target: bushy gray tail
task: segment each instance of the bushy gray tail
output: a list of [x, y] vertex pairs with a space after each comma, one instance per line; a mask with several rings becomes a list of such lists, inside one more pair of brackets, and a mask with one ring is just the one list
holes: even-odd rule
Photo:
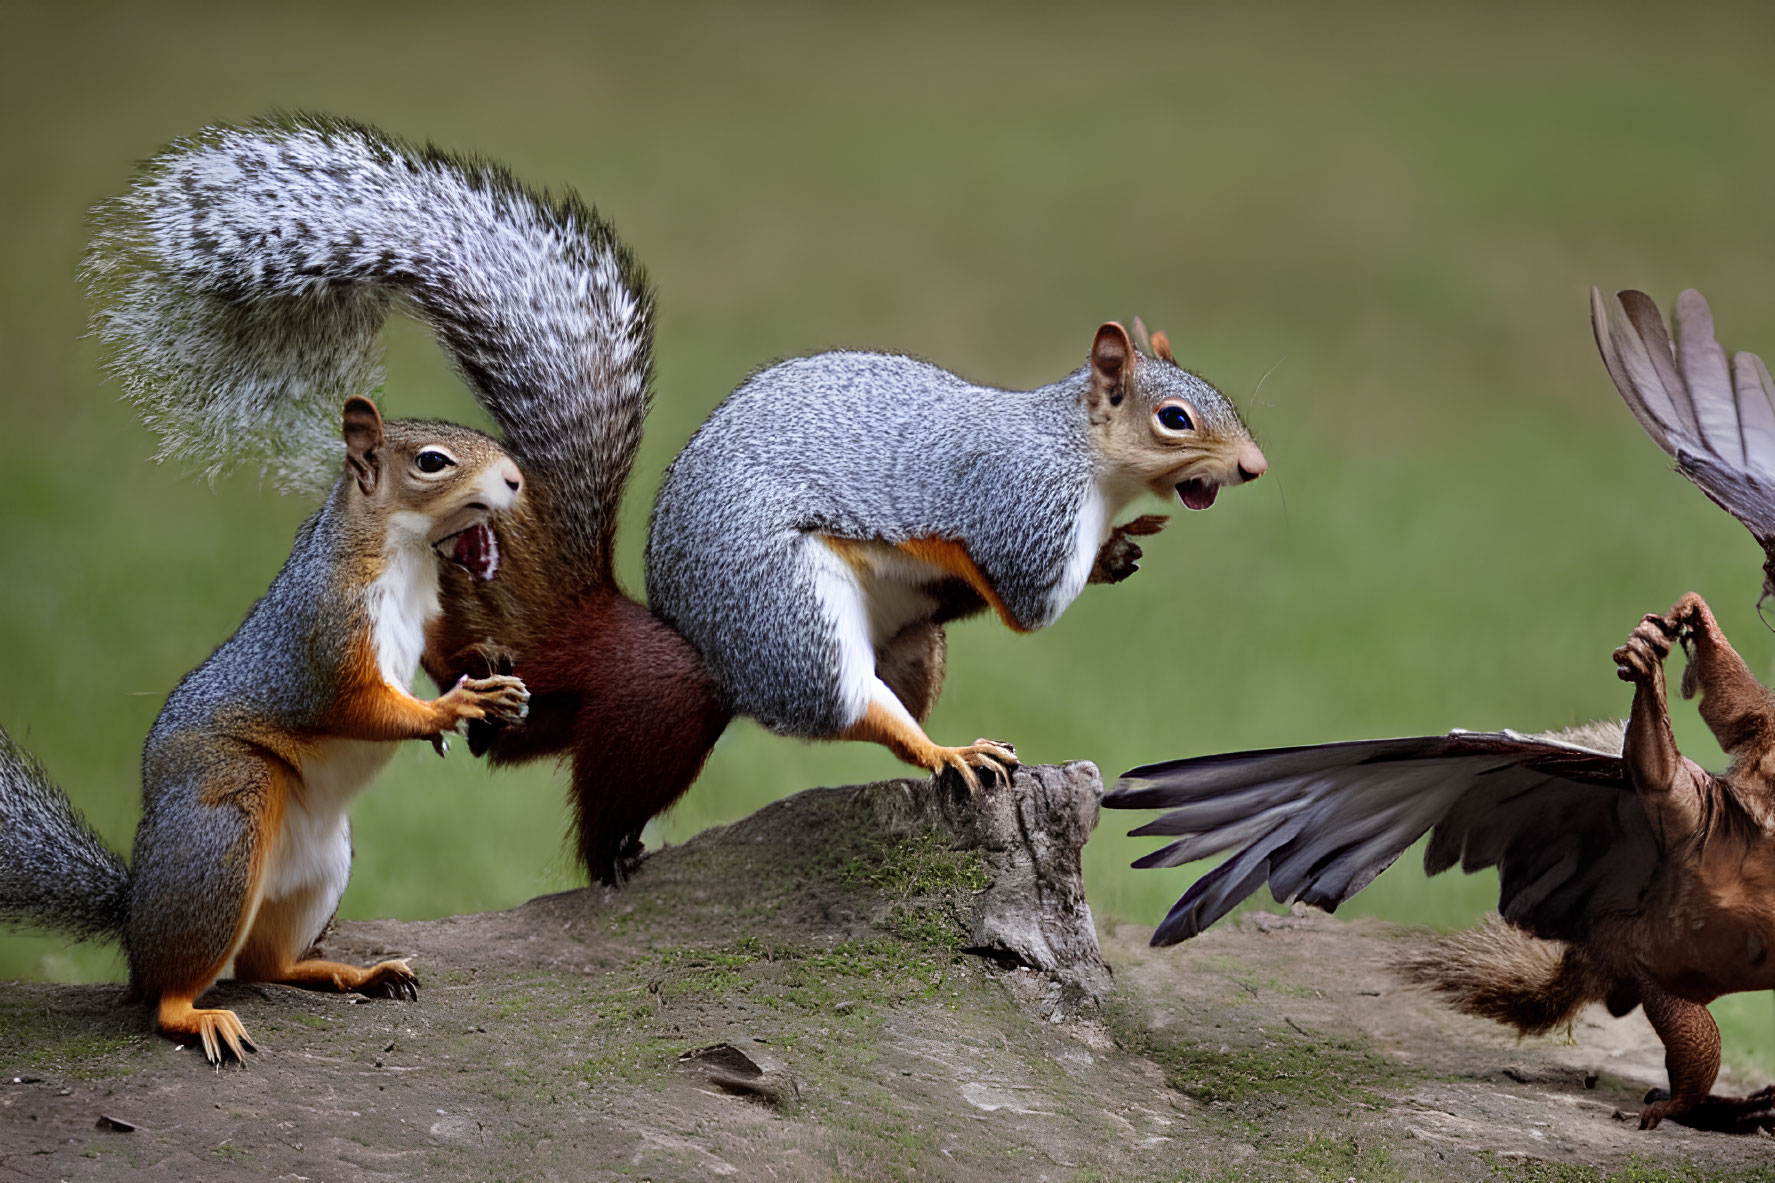
[[124, 861], [111, 850], [32, 756], [0, 729], [0, 923], [48, 927], [85, 937], [114, 937], [121, 932], [126, 915], [128, 872]]
[[1396, 962], [1393, 968], [1411, 982], [1438, 991], [1455, 1009], [1515, 1027], [1523, 1035], [1542, 1034], [1561, 1028], [1569, 1030], [1585, 1004], [1607, 998], [1613, 983], [1578, 946], [1535, 938], [1494, 915], [1487, 916], [1478, 928], [1447, 935]]
[[557, 199], [524, 187], [500, 166], [402, 142], [363, 124], [295, 113], [237, 127], [220, 125], [175, 142], [146, 163], [126, 193], [94, 210], [97, 231], [83, 272], [98, 306], [94, 329], [110, 350], [110, 367], [145, 420], [163, 439], [161, 457], [196, 463], [213, 476], [240, 461], [259, 462], [282, 488], [321, 488], [337, 475], [341, 449], [338, 413], [345, 397], [370, 393], [381, 380], [377, 336], [391, 308], [399, 306], [430, 326], [527, 471], [538, 478], [534, 502], [572, 574], [607, 582], [616, 511], [640, 438], [650, 388], [653, 298], [642, 270], [609, 224], [571, 192]]

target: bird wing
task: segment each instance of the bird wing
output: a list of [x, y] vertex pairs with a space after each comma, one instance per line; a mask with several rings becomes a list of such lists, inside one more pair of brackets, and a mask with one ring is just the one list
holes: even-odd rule
[[1342, 743], [1208, 756], [1136, 768], [1102, 799], [1105, 807], [1168, 810], [1130, 835], [1165, 835], [1176, 840], [1133, 863], [1136, 868], [1176, 866], [1227, 850], [1235, 852], [1189, 888], [1153, 934], [1153, 945], [1175, 944], [1199, 933], [1267, 882], [1279, 903], [1298, 899], [1330, 911], [1359, 891], [1425, 833], [1433, 831], [1424, 862], [1430, 875], [1459, 863], [1466, 872], [1498, 866], [1501, 882], [1499, 909], [1505, 919], [1544, 939], [1581, 940], [1595, 914], [1635, 908], [1659, 866], [1660, 848], [1618, 755], [1554, 738], [1515, 733], [1454, 731], [1448, 735]]
[[1715, 338], [1710, 308], [1698, 292], [1689, 289], [1678, 296], [1672, 319], [1674, 343], [1652, 298], [1639, 291], [1622, 291], [1612, 303], [1592, 288], [1592, 323], [1598, 347], [1616, 387], [1643, 428], [1676, 463], [1677, 469], [1721, 507], [1745, 524], [1764, 550], [1770, 567], [1775, 567], [1775, 382], [1759, 356], [1743, 351], [1729, 359]]

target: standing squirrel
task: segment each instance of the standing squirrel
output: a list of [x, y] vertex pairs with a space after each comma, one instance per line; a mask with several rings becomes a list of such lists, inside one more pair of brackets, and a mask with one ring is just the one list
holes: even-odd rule
[[307, 113], [207, 129], [164, 148], [105, 214], [90, 266], [100, 334], [128, 396], [163, 440], [161, 456], [217, 471], [259, 462], [282, 488], [312, 488], [329, 465], [331, 407], [380, 385], [379, 332], [393, 309], [425, 322], [501, 433], [526, 482], [524, 499], [498, 522], [501, 577], [489, 583], [446, 569], [440, 592], [445, 611], [429, 625], [422, 665], [442, 687], [467, 672], [484, 678], [519, 664], [531, 698], [524, 728], [470, 727], [469, 746], [500, 764], [573, 752], [572, 806], [579, 856], [591, 877], [613, 883], [647, 820], [682, 795], [729, 719], [692, 648], [618, 587], [612, 565], [617, 511], [649, 404], [654, 298], [644, 272], [609, 224], [571, 192], [556, 198], [527, 189], [497, 165], [400, 141], [364, 124]]
[[1229, 401], [1175, 364], [1162, 334], [1144, 359], [1119, 324], [1099, 329], [1087, 368], [1034, 393], [984, 389], [911, 359], [840, 352], [793, 360], [758, 374], [714, 414], [669, 473], [648, 541], [649, 612], [619, 588], [611, 568], [616, 516], [648, 407], [654, 301], [644, 274], [608, 224], [572, 194], [556, 199], [526, 189], [500, 167], [399, 141], [365, 125], [302, 113], [200, 132], [155, 156], [118, 206], [128, 214], [96, 248], [100, 330], [144, 419], [164, 436], [163, 454], [216, 468], [256, 456], [286, 485], [312, 479], [318, 413], [378, 383], [377, 336], [391, 308], [404, 309], [431, 327], [526, 475], [526, 501], [497, 525], [505, 566], [494, 584], [447, 572], [422, 664], [439, 683], [511, 669], [533, 694], [524, 727], [471, 727], [470, 744], [500, 765], [571, 752], [574, 828], [579, 859], [594, 880], [618, 883], [639, 857], [641, 829], [688, 789], [732, 715], [745, 712], [788, 734], [874, 739], [926, 768], [989, 766], [1013, 759], [1001, 745], [938, 749], [917, 726], [941, 685], [943, 623], [991, 606], [1020, 631], [1050, 623], [1088, 582], [1124, 579], [1162, 517], [1111, 527], [1113, 513], [1148, 488], [1206, 509], [1219, 486], [1259, 476], [1266, 463]]
[[195, 1008], [195, 1000], [221, 976], [398, 998], [416, 995], [416, 979], [403, 960], [361, 968], [316, 958], [314, 948], [346, 888], [352, 855], [346, 808], [390, 759], [398, 740], [441, 737], [469, 719], [521, 720], [527, 695], [520, 681], [506, 676], [459, 682], [439, 699], [424, 702], [408, 693], [429, 621], [439, 612], [439, 573], [445, 559], [479, 581], [492, 579], [499, 563], [491, 522], [520, 501], [521, 473], [496, 442], [477, 432], [431, 421], [383, 422], [371, 401], [354, 397], [343, 408], [346, 467], [319, 510], [300, 527], [288, 562], [233, 636], [181, 680], [164, 705], [146, 741], [143, 760], [144, 809], [128, 868], [87, 824], [37, 763], [0, 731], [0, 921], [44, 925], [123, 942], [133, 990], [156, 1002], [158, 1029], [171, 1038], [199, 1041], [208, 1060], [240, 1059], [253, 1045], [233, 1011]]

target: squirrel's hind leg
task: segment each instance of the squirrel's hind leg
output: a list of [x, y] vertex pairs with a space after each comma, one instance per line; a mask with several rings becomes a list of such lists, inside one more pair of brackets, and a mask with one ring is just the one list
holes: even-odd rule
[[365, 968], [302, 954], [316, 938], [314, 916], [328, 916], [335, 899], [317, 901], [317, 897], [330, 893], [320, 883], [307, 890], [262, 903], [250, 934], [235, 959], [235, 979], [241, 981], [270, 982], [314, 990], [357, 993], [372, 997], [410, 1000], [417, 997], [418, 981], [405, 960], [388, 960]]
[[929, 716], [940, 693], [945, 669], [946, 641], [943, 627], [933, 621], [923, 620], [908, 624], [877, 651], [876, 658], [876, 675], [890, 689], [916, 721], [922, 724]]
[[[882, 744], [901, 759], [937, 774], [950, 767], [958, 772], [971, 791], [979, 791], [978, 769], [987, 769], [1009, 783], [1009, 769], [1018, 763], [1010, 745], [983, 739], [964, 747], [947, 748], [933, 743], [918, 721], [932, 707], [941, 684], [944, 652], [943, 632], [930, 613], [943, 607], [940, 601], [916, 605], [924, 611], [908, 613], [907, 598], [927, 595], [922, 589], [908, 589], [874, 569], [875, 552], [866, 545], [824, 538], [824, 545], [808, 544], [803, 552], [820, 619], [813, 636], [837, 653], [831, 705], [853, 721], [827, 737]], [[886, 643], [877, 648], [870, 638], [889, 633]], [[860, 718], [855, 713], [859, 701], [864, 705]]]
[[228, 1010], [195, 1008], [194, 1003], [232, 965], [251, 931], [262, 895], [269, 852], [283, 814], [293, 773], [288, 765], [251, 744], [195, 730], [154, 744], [146, 756], [150, 800], [136, 837], [132, 863], [130, 917], [124, 938], [134, 984], [146, 995], [158, 999], [158, 1029], [171, 1039], [199, 1042], [210, 1062], [242, 1058], [243, 1049], [256, 1050], [237, 1016]]
[[986, 768], [1008, 784], [1011, 769], [1018, 763], [1014, 750], [1007, 744], [985, 739], [963, 747], [942, 747], [931, 740], [885, 683], [877, 679], [864, 717], [836, 738], [878, 743], [887, 747], [903, 760], [938, 774], [948, 767], [956, 770], [973, 793], [980, 787], [977, 769]]
[[1641, 983], [1642, 1003], [1647, 1017], [1665, 1047], [1670, 1096], [1646, 1105], [1640, 1115], [1640, 1129], [1653, 1129], [1666, 1118], [1688, 1125], [1696, 1108], [1707, 1109], [1711, 1090], [1720, 1066], [1721, 1046], [1718, 1028], [1705, 1006], [1668, 994], [1648, 981]]
[[157, 1025], [162, 1034], [182, 1042], [198, 1042], [208, 1061], [219, 1066], [227, 1058], [244, 1064], [246, 1051], [258, 1051], [235, 1012], [225, 1009], [200, 1009], [193, 1006], [195, 995], [182, 990], [163, 992], [158, 1002]]
[[384, 961], [368, 967], [359, 967], [323, 959], [308, 959], [290, 963], [276, 970], [264, 980], [306, 989], [345, 993], [358, 993], [368, 997], [412, 1000], [418, 997], [418, 980], [405, 959]]

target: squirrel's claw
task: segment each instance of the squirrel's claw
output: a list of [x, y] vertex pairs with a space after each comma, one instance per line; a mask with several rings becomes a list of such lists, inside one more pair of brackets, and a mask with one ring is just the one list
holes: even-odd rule
[[188, 999], [162, 999], [160, 1005], [158, 1025], [163, 1034], [182, 1043], [194, 1043], [201, 1047], [206, 1060], [218, 1068], [229, 1059], [244, 1064], [246, 1052], [260, 1050], [248, 1035], [240, 1019], [231, 1011], [223, 1009], [195, 1009]]
[[418, 996], [418, 980], [406, 959], [397, 959], [383, 962], [371, 967], [365, 980], [353, 988], [353, 992], [372, 998], [382, 998], [401, 1001], [415, 1001]]
[[430, 736], [430, 741], [437, 755], [441, 758], [446, 756], [449, 749], [448, 739], [446, 733], [440, 732]]
[[243, 1024], [233, 1012], [225, 1010], [198, 1012], [198, 1035], [207, 1061], [219, 1069], [228, 1059], [244, 1065], [247, 1051], [257, 1052], [258, 1048], [247, 1034]]
[[[1638, 1115], [1640, 1129], [1645, 1130], [1656, 1128], [1665, 1119], [1692, 1129], [1740, 1135], [1767, 1131], [1775, 1127], [1775, 1086], [1767, 1086], [1754, 1093], [1740, 1097], [1709, 1095], [1698, 1100], [1677, 1102], [1665, 1088], [1653, 1088], [1644, 1095], [1644, 1107]], [[1634, 1115], [1618, 1113], [1618, 1117], [1629, 1121]]]
[[1140, 516], [1125, 524], [1114, 527], [1100, 550], [1088, 579], [1091, 584], [1105, 584], [1116, 583], [1126, 579], [1139, 569], [1138, 562], [1143, 556], [1142, 548], [1131, 539], [1136, 536], [1150, 536], [1162, 530], [1169, 518], [1165, 515], [1149, 515]]
[[498, 722], [513, 723], [521, 722], [527, 717], [530, 694], [521, 679], [510, 675], [496, 675], [483, 679], [463, 679], [457, 686], [473, 696], [475, 703], [482, 711], [482, 717]]
[[464, 674], [449, 691], [433, 704], [439, 713], [435, 725], [440, 730], [431, 737], [441, 756], [444, 749], [443, 733], [457, 729], [464, 721], [485, 720], [491, 723], [520, 723], [527, 717], [530, 694], [521, 679], [508, 675], [496, 675], [482, 679], [472, 679]]
[[939, 773], [946, 769], [952, 769], [958, 773], [969, 790], [970, 796], [977, 794], [982, 787], [976, 769], [986, 769], [1005, 784], [1010, 784], [1010, 770], [1019, 764], [1012, 745], [983, 738], [966, 747], [936, 749], [937, 761], [934, 771]]

